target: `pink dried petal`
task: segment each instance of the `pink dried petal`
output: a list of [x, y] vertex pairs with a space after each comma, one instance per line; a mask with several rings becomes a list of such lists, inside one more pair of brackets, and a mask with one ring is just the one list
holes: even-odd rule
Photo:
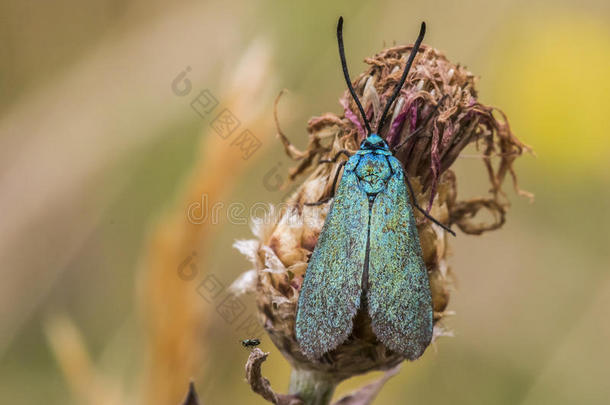
[[347, 100], [347, 96], [345, 95], [338, 100], [344, 109], [344, 114], [346, 118], [356, 126], [358, 132], [362, 137], [366, 137], [366, 132], [363, 127], [363, 126], [357, 116], [349, 107], [349, 103]]

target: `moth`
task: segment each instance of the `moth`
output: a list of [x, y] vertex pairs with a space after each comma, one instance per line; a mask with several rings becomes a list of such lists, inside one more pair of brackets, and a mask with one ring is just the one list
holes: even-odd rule
[[[310, 359], [317, 359], [345, 341], [352, 332], [354, 318], [359, 310], [367, 312], [370, 317], [372, 330], [380, 342], [389, 349], [413, 360], [419, 358], [431, 342], [433, 329], [433, 310], [427, 270], [423, 258], [412, 206], [418, 209], [428, 218], [455, 236], [452, 231], [429, 215], [415, 201], [413, 191], [399, 160], [394, 157], [387, 143], [378, 133], [391, 106], [403, 85], [425, 33], [425, 23], [421, 24], [420, 32], [410, 54], [400, 80], [380, 116], [376, 133], [372, 132], [364, 110], [353, 88], [346, 64], [342, 34], [343, 20], [341, 16], [337, 26], [337, 37], [342, 68], [348, 88], [363, 118], [367, 133], [357, 152], [339, 166], [334, 182], [333, 190], [342, 164], [343, 173], [319, 238], [308, 265], [298, 301], [296, 321], [296, 337], [302, 352]], [[407, 186], [414, 199], [410, 204]]]

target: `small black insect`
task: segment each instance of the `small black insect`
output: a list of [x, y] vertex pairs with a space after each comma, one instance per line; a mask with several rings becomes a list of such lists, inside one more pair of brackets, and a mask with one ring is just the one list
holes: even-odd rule
[[254, 348], [260, 344], [260, 340], [258, 338], [254, 338], [252, 339], [248, 339], [242, 340], [241, 344], [242, 344], [243, 347], [251, 349]]

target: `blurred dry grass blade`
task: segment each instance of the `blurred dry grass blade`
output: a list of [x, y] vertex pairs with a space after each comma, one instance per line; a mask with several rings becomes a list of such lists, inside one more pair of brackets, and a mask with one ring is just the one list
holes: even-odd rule
[[[98, 188], [100, 179], [105, 187], [112, 168], [129, 159], [146, 145], [154, 144], [164, 131], [189, 116], [190, 110], [181, 103], [172, 101], [169, 84], [177, 69], [176, 62], [198, 55], [222, 54], [224, 49], [237, 47], [239, 38], [233, 28], [225, 28], [225, 20], [235, 13], [211, 3], [167, 4], [162, 13], [150, 19], [140, 13], [135, 20], [129, 19], [109, 28], [100, 40], [74, 52], [77, 59], [50, 77], [43, 64], [36, 78], [37, 85], [15, 98], [0, 118], [0, 205], [4, 214], [1, 224], [0, 240], [1, 274], [4, 281], [0, 288], [0, 357], [22, 327], [45, 301], [62, 273], [82, 251], [84, 243], [103, 226], [101, 219], [130, 181], [130, 176], [112, 179], [112, 190]], [[34, 13], [48, 25], [39, 26], [34, 15], [24, 26], [28, 37], [42, 36], [35, 46], [45, 46], [47, 31], [56, 21], [44, 14], [45, 7], [37, 7]], [[191, 79], [195, 82], [211, 75], [215, 65], [206, 62], [194, 65]], [[54, 13], [69, 15], [78, 10], [63, 3], [54, 8]], [[34, 246], [38, 246], [37, 254], [23, 255]], [[41, 54], [34, 52], [32, 61], [40, 60]], [[222, 32], [223, 41], [218, 41], [214, 36]], [[7, 25], [21, 27], [21, 21]], [[35, 44], [25, 42], [25, 49]], [[20, 294], [26, 288], [31, 294]], [[91, 29], [78, 19], [85, 29]], [[141, 4], [149, 10], [150, 4]]]
[[66, 315], [54, 315], [48, 317], [44, 325], [44, 331], [51, 350], [75, 398], [77, 398], [79, 403], [91, 405], [117, 405], [125, 403], [118, 388], [117, 384], [112, 382], [107, 376], [102, 375], [93, 363], [88, 352], [82, 335], [74, 323]]
[[[206, 244], [214, 232], [209, 223], [197, 224], [189, 221], [185, 212], [187, 207], [194, 201], [200, 201], [204, 194], [208, 197], [210, 207], [226, 196], [251, 160], [244, 160], [239, 148], [214, 133], [204, 133], [200, 147], [200, 157], [178, 205], [160, 220], [150, 237], [150, 241], [143, 260], [139, 283], [139, 295], [142, 315], [146, 326], [145, 344], [147, 356], [146, 373], [142, 391], [143, 403], [164, 405], [179, 402], [183, 395], [184, 385], [200, 370], [204, 354], [203, 334], [207, 325], [207, 313], [209, 309], [202, 298], [196, 292], [197, 281], [187, 282], [180, 278], [176, 269], [192, 252], [198, 252], [197, 261], [204, 264], [208, 252]], [[264, 146], [270, 134], [271, 111], [268, 97], [260, 97], [272, 86], [267, 77], [273, 77], [269, 49], [263, 41], [256, 41], [248, 50], [227, 81], [226, 88], [220, 101], [241, 121], [241, 126], [250, 130]]]

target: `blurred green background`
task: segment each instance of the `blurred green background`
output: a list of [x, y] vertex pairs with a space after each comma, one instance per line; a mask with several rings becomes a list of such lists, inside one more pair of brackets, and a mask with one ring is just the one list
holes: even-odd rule
[[[515, 163], [521, 187], [536, 194], [535, 204], [513, 193], [510, 183], [504, 185], [512, 205], [503, 229], [478, 237], [460, 235], [452, 241], [452, 267], [458, 283], [449, 308], [457, 312], [449, 323], [456, 336], [442, 339], [418, 362], [404, 365], [402, 372], [387, 383], [375, 404], [607, 404], [610, 397], [610, 323], [607, 316], [610, 305], [610, 203], [610, 3], [601, 0], [529, 1], [396, 1], [282, 2], [278, 1], [224, 2], [112, 0], [34, 2], [0, 1], [0, 339], [0, 402], [15, 405], [81, 403], [73, 391], [75, 377], [64, 375], [49, 345], [49, 316], [66, 315], [76, 325], [99, 373], [112, 382], [123, 403], [138, 403], [144, 334], [138, 312], [138, 271], [148, 235], [164, 212], [186, 209], [181, 193], [198, 158], [201, 139], [216, 136], [209, 128], [210, 119], [198, 116], [171, 88], [172, 80], [189, 65], [193, 89], [209, 89], [223, 104], [227, 77], [253, 43], [261, 44], [270, 57], [264, 72], [264, 90], [259, 107], [269, 134], [261, 137], [263, 144], [226, 198], [226, 203], [280, 202], [286, 191], [265, 188], [263, 177], [279, 164], [282, 171], [291, 166], [271, 128], [273, 96], [283, 88], [290, 90], [279, 107], [284, 132], [299, 146], [306, 145], [306, 122], [312, 116], [341, 110], [337, 100], [344, 90], [334, 35], [337, 16], [344, 15], [347, 56], [354, 77], [366, 67], [361, 61], [391, 43], [412, 43], [421, 19], [428, 23], [426, 42], [479, 76], [480, 101], [504, 110], [516, 135], [536, 150], [536, 157], [526, 155]], [[200, 343], [207, 354], [195, 381], [203, 404], [265, 403], [244, 382], [243, 367], [248, 353], [237, 343], [243, 338], [210, 307], [205, 336]], [[251, 237], [248, 225], [223, 222], [211, 226], [207, 260], [201, 264], [227, 285], [250, 265], [230, 246], [235, 239]], [[485, 194], [488, 187], [480, 160], [460, 158], [455, 166], [461, 198]], [[286, 391], [289, 366], [265, 336], [261, 348], [272, 353], [263, 370], [276, 390]], [[378, 372], [341, 384], [338, 396], [377, 376]]]

